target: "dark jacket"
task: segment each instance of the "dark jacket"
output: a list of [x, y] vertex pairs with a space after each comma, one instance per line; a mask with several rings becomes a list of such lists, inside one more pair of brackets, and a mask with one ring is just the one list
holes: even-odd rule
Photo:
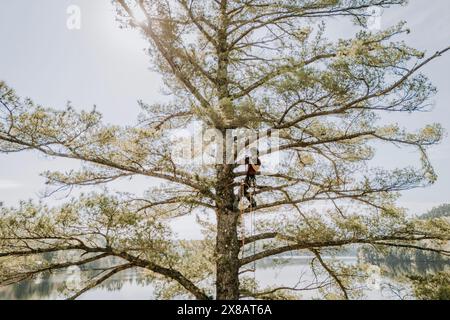
[[257, 171], [253, 168], [252, 164], [254, 165], [261, 166], [261, 162], [259, 158], [258, 157], [255, 164], [255, 161], [251, 161], [250, 157], [246, 157], [245, 159], [245, 163], [248, 167], [247, 171], [247, 175], [251, 176], [255, 176], [257, 173]]

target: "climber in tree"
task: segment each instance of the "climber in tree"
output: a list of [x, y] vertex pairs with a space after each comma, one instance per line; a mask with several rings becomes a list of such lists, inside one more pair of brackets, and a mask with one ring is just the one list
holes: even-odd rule
[[[250, 195], [249, 189], [256, 186], [256, 175], [260, 172], [261, 162], [259, 158], [259, 152], [256, 148], [252, 148], [251, 153], [251, 157], [245, 157], [245, 164], [247, 168], [246, 176], [241, 187], [243, 188], [243, 194], [247, 199], [250, 203], [250, 208], [256, 208], [257, 204], [253, 196]], [[240, 194], [239, 198], [242, 196]]]

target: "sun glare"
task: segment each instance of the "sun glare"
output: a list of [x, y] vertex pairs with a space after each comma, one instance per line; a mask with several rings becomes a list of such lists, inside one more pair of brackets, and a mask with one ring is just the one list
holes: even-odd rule
[[133, 15], [135, 19], [138, 23], [145, 23], [147, 20], [147, 18], [145, 14], [142, 9], [138, 6], [136, 5], [132, 10]]

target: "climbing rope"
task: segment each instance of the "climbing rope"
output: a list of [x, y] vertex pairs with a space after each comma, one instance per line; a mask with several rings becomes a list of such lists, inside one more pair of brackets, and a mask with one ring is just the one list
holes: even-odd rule
[[[244, 218], [245, 209], [243, 201], [245, 194], [244, 190], [245, 186], [245, 181], [243, 180], [240, 187], [240, 204], [239, 202], [240, 215], [239, 220], [240, 218], [242, 241], [242, 258], [244, 258], [246, 252], [245, 245], [246, 247], [245, 238], [246, 229], [245, 226], [245, 216]], [[252, 186], [253, 190], [249, 192], [250, 208], [249, 216], [250, 220], [250, 236], [254, 236], [256, 231], [255, 224], [256, 226], [256, 216], [253, 205], [254, 201], [253, 200], [253, 195], [256, 194], [256, 186], [254, 182]], [[254, 285], [252, 289], [254, 295], [256, 288], [256, 261], [253, 261], [252, 269], [248, 270], [253, 273], [253, 281]], [[255, 255], [256, 253], [256, 242], [253, 242], [252, 247], [252, 254]]]
[[245, 183], [243, 179], [240, 186], [239, 206], [240, 212], [240, 218], [239, 216], [241, 228], [242, 244], [242, 259], [245, 255], [245, 225], [244, 210], [245, 210], [243, 202], [244, 194], [244, 185]]
[[[255, 236], [256, 226], [256, 216], [253, 205], [254, 201], [253, 196], [253, 194], [256, 194], [256, 186], [254, 182], [253, 187], [253, 193], [251, 190], [250, 195], [250, 203], [251, 201], [250, 209], [251, 207], [250, 216], [251, 223], [250, 230], [251, 236]], [[256, 288], [256, 261], [253, 261], [252, 271], [253, 275], [253, 294], [255, 294]], [[254, 241], [252, 245], [253, 252], [252, 253], [254, 256], [256, 253], [256, 242]]]

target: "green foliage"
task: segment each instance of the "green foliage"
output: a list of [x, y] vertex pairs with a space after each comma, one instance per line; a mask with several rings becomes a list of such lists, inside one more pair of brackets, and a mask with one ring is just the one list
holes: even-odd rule
[[412, 276], [411, 279], [413, 283], [414, 293], [417, 298], [421, 300], [450, 300], [450, 274], [447, 272], [441, 272], [436, 274], [425, 276]]
[[[422, 51], [407, 46], [403, 39], [410, 31], [403, 22], [384, 30], [370, 32], [362, 29], [367, 23], [367, 8], [405, 5], [405, 0], [352, 0], [160, 1], [115, 0], [119, 21], [125, 26], [139, 30], [148, 42], [153, 69], [162, 76], [171, 101], [149, 105], [139, 101], [142, 112], [136, 124], [121, 126], [105, 124], [97, 110], [77, 112], [70, 104], [63, 110], [43, 107], [28, 99], [21, 99], [5, 82], [0, 82], [0, 152], [7, 153], [34, 150], [51, 158], [69, 158], [80, 162], [80, 169], [62, 172], [51, 170], [43, 173], [50, 193], [73, 188], [107, 184], [115, 180], [140, 176], [161, 180], [161, 185], [149, 184], [143, 195], [121, 194], [86, 194], [55, 207], [24, 202], [16, 209], [3, 209], [0, 218], [0, 284], [13, 284], [46, 272], [87, 264], [109, 257], [116, 257], [120, 262], [83, 282], [84, 287], [69, 293], [75, 298], [127, 268], [143, 268], [157, 284], [159, 297], [172, 298], [187, 292], [200, 300], [214, 296], [216, 280], [225, 276], [216, 270], [218, 260], [241, 269], [250, 263], [278, 254], [303, 249], [315, 254], [310, 269], [328, 276], [329, 281], [314, 285], [327, 299], [360, 297], [358, 286], [366, 271], [321, 258], [325, 253], [334, 258], [340, 249], [357, 244], [368, 244], [381, 248], [402, 247], [448, 254], [445, 245], [450, 238], [449, 220], [443, 219], [409, 219], [405, 211], [396, 204], [399, 192], [435, 183], [437, 177], [427, 156], [428, 148], [442, 141], [443, 129], [439, 124], [425, 124], [421, 130], [409, 131], [383, 117], [393, 112], [413, 113], [426, 110], [436, 90], [426, 76], [420, 73], [423, 67], [450, 49], [445, 49], [426, 59]], [[257, 192], [258, 237], [252, 239], [261, 250], [252, 256], [238, 237], [237, 222], [240, 213], [233, 207], [236, 189], [242, 177], [236, 164], [176, 163], [172, 154], [171, 129], [187, 129], [195, 122], [203, 127], [221, 130], [250, 128], [260, 130], [271, 129], [280, 132], [280, 170], [274, 175], [260, 175], [257, 183], [263, 187]], [[373, 167], [371, 161], [376, 153], [375, 143], [387, 143], [415, 149], [421, 165], [388, 170]], [[198, 242], [177, 241], [168, 224], [172, 218], [201, 212], [226, 220], [221, 226], [199, 215], [198, 222], [205, 230], [205, 240]], [[248, 277], [240, 278], [242, 295], [269, 298], [294, 298], [290, 293], [308, 288], [261, 288]], [[353, 18], [357, 31], [353, 37], [331, 41], [326, 38], [327, 20]], [[58, 259], [42, 264], [39, 258], [42, 253], [64, 253]], [[134, 13], [138, 8], [148, 17], [144, 22], [134, 18]], [[238, 281], [237, 271], [227, 278]], [[244, 229], [240, 237], [248, 236]]]

